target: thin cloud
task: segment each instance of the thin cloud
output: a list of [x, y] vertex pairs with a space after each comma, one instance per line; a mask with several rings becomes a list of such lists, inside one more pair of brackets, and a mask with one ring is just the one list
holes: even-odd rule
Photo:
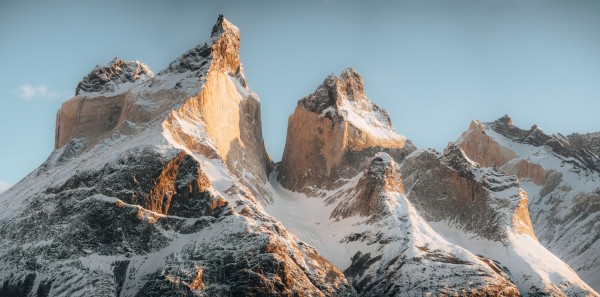
[[29, 84], [24, 84], [15, 90], [15, 91], [22, 100], [26, 101], [30, 101], [34, 99], [54, 99], [60, 97], [67, 96], [69, 92], [61, 92], [50, 90], [47, 86], [43, 85], [36, 86]]
[[1, 181], [0, 182], [0, 193], [4, 192], [5, 191], [11, 187], [12, 185], [8, 183]]

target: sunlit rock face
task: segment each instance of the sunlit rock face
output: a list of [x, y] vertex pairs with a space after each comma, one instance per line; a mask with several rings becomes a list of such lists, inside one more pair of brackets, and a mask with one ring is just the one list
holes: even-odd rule
[[141, 63], [116, 60], [106, 67], [98, 67], [79, 84], [76, 96], [63, 105], [57, 116], [56, 149], [44, 164], [0, 197], [0, 296], [295, 296], [356, 296], [355, 291], [340, 270], [319, 255], [318, 251], [298, 240], [276, 220], [265, 213], [259, 202], [272, 199], [263, 192], [271, 162], [262, 141], [259, 100], [246, 85], [239, 59], [239, 29], [220, 16], [209, 40], [184, 54], [155, 76]]
[[581, 277], [596, 289], [600, 289], [600, 243], [597, 233], [597, 225], [600, 220], [600, 210], [597, 206], [600, 199], [600, 176], [597, 132], [585, 135], [575, 134], [565, 137], [561, 135], [547, 135], [536, 125], [525, 131], [514, 125], [507, 115], [500, 119], [491, 123], [472, 122], [470, 128], [455, 142], [471, 159], [485, 166], [495, 166], [505, 172], [518, 176], [529, 197], [529, 210], [534, 230], [541, 243], [575, 269]]
[[155, 76], [145, 64], [138, 61], [126, 61], [116, 58], [106, 66], [96, 66], [78, 85], [75, 92], [76, 96], [64, 103], [57, 114], [55, 144], [56, 149], [62, 148], [72, 139], [86, 138], [94, 139], [122, 124], [127, 120], [137, 122], [145, 118], [149, 118], [150, 114], [131, 112], [132, 106], [132, 100], [127, 98], [127, 94], [121, 90], [131, 87], [137, 83], [150, 80]]
[[[262, 185], [266, 183], [267, 172], [272, 168], [272, 162], [266, 150], [263, 140], [259, 97], [247, 87], [239, 57], [240, 36], [239, 29], [224, 19], [219, 19], [212, 31], [213, 44], [192, 49], [170, 64], [163, 74], [176, 73], [188, 68], [208, 67], [206, 75], [201, 78], [204, 82], [202, 90], [170, 113], [163, 125], [165, 135], [176, 143], [197, 153], [204, 154], [209, 151], [216, 153], [224, 160], [230, 171], [234, 174], [257, 196], [263, 198], [267, 197]], [[203, 53], [211, 52], [209, 63], [200, 62]], [[202, 134], [188, 128], [189, 127], [203, 126]], [[213, 142], [201, 141], [208, 136]]]
[[284, 187], [293, 190], [309, 192], [335, 187], [338, 181], [352, 177], [368, 164], [368, 158], [378, 151], [384, 151], [392, 156], [395, 160], [400, 161], [415, 148], [411, 141], [393, 130], [388, 113], [369, 100], [364, 92], [362, 77], [350, 67], [343, 71], [339, 76], [329, 75], [314, 93], [300, 100], [293, 114], [289, 117], [287, 135], [282, 161], [279, 167], [279, 180]]

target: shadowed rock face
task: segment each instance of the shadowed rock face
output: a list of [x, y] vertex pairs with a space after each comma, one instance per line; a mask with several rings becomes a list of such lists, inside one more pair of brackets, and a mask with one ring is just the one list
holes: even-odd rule
[[391, 215], [384, 204], [384, 200], [380, 196], [387, 191], [403, 193], [404, 191], [399, 172], [397, 172], [396, 163], [392, 161], [390, 156], [384, 153], [378, 153], [372, 160], [365, 173], [365, 177], [360, 180], [355, 189], [354, 199], [350, 199], [340, 202], [331, 214], [331, 218], [338, 219], [348, 218], [352, 216], [371, 217], [382, 217], [387, 215]]
[[[120, 292], [137, 292], [135, 296], [151, 296], [160, 293], [170, 296], [205, 294], [264, 294], [306, 292], [315, 296], [353, 296], [353, 290], [344, 280], [343, 274], [322, 258], [310, 247], [289, 240], [287, 232], [275, 220], [263, 216], [256, 206], [247, 200], [231, 205], [228, 201], [209, 190], [210, 185], [199, 164], [188, 155], [180, 152], [165, 156], [152, 146], [133, 151], [100, 169], [76, 174], [63, 184], [39, 194], [36, 201], [27, 207], [20, 219], [0, 224], [0, 230], [4, 236], [2, 264], [5, 269], [17, 274], [0, 286], [0, 291], [29, 293], [33, 290], [41, 290], [29, 283], [29, 276], [36, 277], [54, 292], [53, 296], [68, 296], [74, 292], [90, 290], [110, 295]], [[108, 265], [114, 265], [114, 273], [86, 265], [88, 257], [104, 258]], [[152, 262], [161, 263], [160, 269], [153, 267], [158, 272], [142, 277], [136, 272]], [[33, 238], [42, 243], [32, 248], [23, 247]], [[19, 274], [27, 275], [21, 284], [10, 281], [19, 278]], [[12, 241], [13, 247], [9, 248], [6, 240]]]
[[[518, 179], [514, 176], [507, 175], [497, 170], [491, 170], [478, 171], [478, 165], [470, 161], [456, 145], [450, 145], [443, 156], [430, 151], [421, 151], [408, 157], [402, 164], [401, 169], [405, 188], [410, 189], [407, 193], [408, 198], [428, 221], [449, 221], [464, 230], [494, 241], [505, 241], [507, 237], [505, 227], [513, 228], [517, 233], [526, 233], [535, 238], [527, 208], [527, 195], [519, 187]], [[476, 175], [482, 176], [477, 179]]]
[[411, 142], [393, 130], [389, 117], [385, 111], [367, 99], [363, 88], [362, 77], [349, 67], [338, 77], [330, 74], [314, 93], [300, 100], [294, 112], [289, 118], [287, 135], [282, 162], [279, 167], [279, 180], [284, 187], [292, 190], [308, 192], [334, 188], [343, 179], [351, 178], [367, 166], [370, 158], [375, 153], [381, 151], [388, 153], [398, 162], [415, 149]]

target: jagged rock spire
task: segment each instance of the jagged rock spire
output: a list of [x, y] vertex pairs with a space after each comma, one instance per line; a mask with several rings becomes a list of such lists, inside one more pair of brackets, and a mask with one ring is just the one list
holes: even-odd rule
[[158, 74], [195, 72], [206, 67], [219, 68], [235, 75], [239, 74], [241, 67], [239, 55], [240, 37], [240, 33], [238, 28], [225, 19], [223, 15], [220, 15], [211, 32], [211, 38], [208, 42], [200, 44], [189, 50], [181, 56], [170, 63], [168, 67]]
[[359, 101], [367, 98], [364, 92], [363, 80], [359, 73], [352, 68], [347, 68], [341, 73], [339, 77], [334, 74], [331, 74], [325, 78], [322, 84], [313, 93], [299, 101], [298, 105], [312, 112], [320, 113], [329, 107], [334, 107], [336, 110], [343, 100]]
[[501, 123], [502, 123], [506, 125], [511, 126], [513, 125], [512, 120], [506, 113], [505, 115], [495, 121]]
[[214, 38], [218, 38], [219, 36], [227, 31], [231, 31], [234, 34], [238, 34], [239, 36], [239, 29], [225, 18], [224, 15], [220, 14], [217, 20], [217, 21], [213, 27], [211, 33], [211, 37]]

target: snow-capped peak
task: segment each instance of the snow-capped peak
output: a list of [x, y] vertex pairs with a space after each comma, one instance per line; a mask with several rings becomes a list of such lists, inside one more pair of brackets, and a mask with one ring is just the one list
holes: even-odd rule
[[125, 61], [115, 57], [108, 65], [104, 66], [97, 65], [77, 86], [76, 91], [76, 95], [82, 95], [88, 93], [108, 93], [115, 92], [120, 85], [135, 82], [139, 80], [146, 80], [154, 77], [154, 73], [150, 70], [148, 66], [139, 61]]
[[239, 29], [224, 18], [221, 14], [212, 30], [211, 37], [208, 41], [200, 44], [189, 50], [169, 64], [167, 68], [159, 72], [159, 75], [165, 75], [177, 73], [192, 73], [194, 77], [201, 77], [210, 68], [219, 68], [233, 75], [239, 75], [242, 69], [239, 57], [240, 34]]
[[[341, 72], [339, 77], [332, 73], [325, 78], [323, 82], [314, 93], [302, 99], [298, 103], [299, 105], [310, 111], [318, 113], [327, 113], [333, 110], [337, 110], [340, 105], [346, 100], [358, 102], [361, 101], [368, 101], [365, 92], [364, 94], [363, 78], [352, 68], [348, 68]], [[386, 119], [389, 124], [389, 119], [386, 112]]]
[[324, 117], [337, 121], [347, 121], [360, 130], [371, 135], [375, 138], [382, 139], [405, 141], [405, 137], [397, 133], [392, 127], [391, 120], [387, 112], [376, 104], [369, 100], [364, 91], [363, 80], [359, 73], [352, 68], [347, 68], [341, 73], [339, 77], [334, 74], [327, 76], [321, 85], [317, 88], [315, 92], [299, 101], [298, 106], [306, 110], [319, 114]]
[[509, 116], [509, 115], [506, 114], [500, 118], [499, 119], [494, 122], [496, 122], [504, 124], [508, 126], [512, 126], [513, 125], [512, 120]]
[[464, 177], [468, 177], [472, 179], [475, 177], [473, 173], [474, 169], [480, 166], [479, 164], [469, 159], [462, 150], [455, 144], [451, 143], [445, 150], [441, 160], [450, 167], [458, 171], [460, 175]]
[[217, 38], [222, 34], [229, 31], [230, 32], [234, 34], [239, 35], [239, 30], [236, 26], [231, 23], [221, 14], [218, 18], [216, 23], [215, 24], [212, 29], [211, 36], [213, 38]]

